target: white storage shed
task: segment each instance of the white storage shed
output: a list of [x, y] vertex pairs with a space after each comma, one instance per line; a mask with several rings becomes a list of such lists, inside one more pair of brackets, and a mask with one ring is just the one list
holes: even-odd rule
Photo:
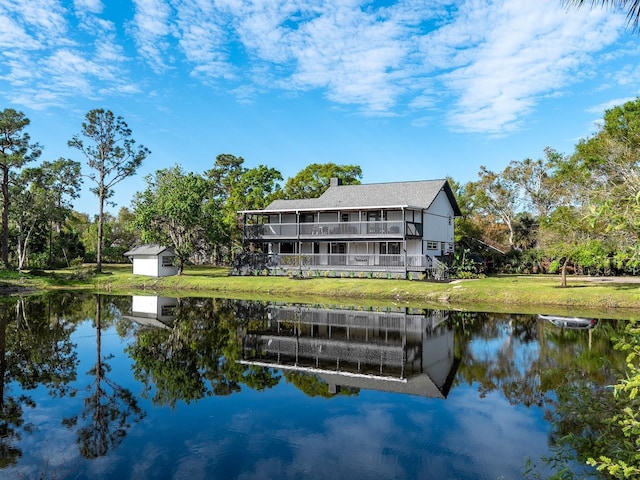
[[154, 277], [160, 277], [176, 275], [180, 269], [175, 264], [175, 253], [172, 248], [154, 244], [146, 244], [134, 248], [124, 253], [133, 263], [133, 275], [144, 275]]

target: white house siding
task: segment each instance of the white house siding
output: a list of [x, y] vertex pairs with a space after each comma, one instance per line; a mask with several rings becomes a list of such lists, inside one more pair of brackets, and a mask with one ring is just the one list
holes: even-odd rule
[[158, 268], [159, 262], [159, 258], [156, 256], [135, 256], [133, 263], [133, 275], [144, 275], [157, 277], [159, 274]]
[[132, 298], [132, 311], [137, 312], [149, 314], [153, 314], [157, 315], [158, 309], [158, 296], [146, 296], [134, 295]]
[[[453, 245], [454, 239], [454, 213], [450, 203], [445, 193], [441, 191], [436, 197], [429, 209], [424, 213], [423, 222], [425, 227], [423, 232], [425, 253], [431, 255], [439, 255], [447, 252], [447, 245]], [[437, 249], [429, 248], [428, 242], [438, 242]]]
[[176, 275], [178, 272], [178, 267], [173, 265], [165, 266], [162, 265], [162, 261], [163, 257], [168, 257], [172, 259], [176, 257], [171, 254], [163, 255], [165, 254], [159, 256], [157, 260], [158, 276], [162, 277]]
[[451, 370], [454, 359], [453, 348], [454, 350], [454, 331], [440, 326], [433, 332], [428, 335], [423, 331], [424, 341], [422, 345], [423, 359], [422, 364], [425, 371], [428, 371], [432, 379], [436, 385], [444, 385]]
[[[136, 255], [133, 260], [133, 275], [143, 275], [155, 277], [160, 277], [176, 275], [178, 271], [178, 268], [174, 266], [162, 266], [162, 260], [163, 256], [144, 255]], [[173, 255], [164, 255], [166, 256], [173, 257]]]
[[136, 321], [140, 322], [139, 318], [155, 319], [164, 322], [169, 322], [175, 319], [175, 311], [178, 305], [177, 298], [148, 295], [143, 296], [139, 295], [132, 295], [132, 315], [136, 317]]
[[407, 240], [406, 245], [407, 254], [410, 255], [421, 255], [423, 254], [422, 249], [422, 242], [419, 240]]

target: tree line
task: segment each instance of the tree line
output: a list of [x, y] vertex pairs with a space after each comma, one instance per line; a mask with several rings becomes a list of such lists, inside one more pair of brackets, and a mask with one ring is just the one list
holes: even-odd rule
[[[81, 153], [86, 165], [71, 159], [45, 160], [35, 167], [29, 166], [42, 155], [41, 147], [24, 132], [30, 121], [20, 112], [7, 108], [0, 113], [0, 172], [2, 213], [0, 258], [6, 268], [38, 268], [68, 266], [76, 262], [96, 263], [99, 272], [103, 262], [123, 262], [125, 251], [140, 243], [158, 243], [173, 246], [181, 269], [186, 263], [227, 265], [242, 248], [242, 227], [237, 211], [262, 209], [275, 199], [316, 198], [327, 189], [331, 177], [340, 177], [344, 184], [359, 184], [364, 172], [359, 165], [311, 164], [285, 181], [280, 171], [263, 164], [248, 168], [243, 158], [230, 154], [218, 154], [211, 168], [202, 173], [186, 171], [181, 165], [160, 169], [145, 178], [146, 188], [134, 195], [130, 208], [122, 207], [115, 216], [105, 210], [118, 182], [134, 174], [151, 151], [136, 142], [123, 119], [104, 109], [90, 110], [79, 132], [67, 144]], [[640, 167], [640, 98], [607, 110], [597, 132], [579, 142], [568, 156], [548, 147], [540, 159], [514, 160], [501, 171], [493, 171], [481, 165], [477, 180], [462, 184], [449, 178], [463, 214], [456, 222], [456, 253], [451, 265], [458, 276], [474, 275], [482, 271], [532, 273], [636, 274], [640, 266]], [[89, 180], [100, 205], [95, 219], [73, 209], [82, 181]]]
[[[596, 133], [579, 141], [571, 155], [564, 155], [551, 148], [545, 148], [543, 158], [513, 161], [501, 171], [495, 172], [480, 166], [478, 180], [464, 185], [454, 184], [463, 217], [457, 223], [458, 256], [475, 251], [487, 267], [500, 272], [540, 273], [573, 271], [586, 274], [636, 274], [640, 266], [640, 252], [638, 238], [640, 231], [640, 98], [607, 110]], [[472, 271], [477, 265], [467, 261], [467, 268]]]
[[[187, 172], [179, 165], [158, 170], [145, 178], [146, 188], [133, 197], [131, 208], [122, 207], [115, 216], [106, 210], [119, 182], [134, 174], [151, 152], [144, 145], [138, 145], [124, 119], [108, 110], [96, 109], [87, 113], [80, 132], [67, 142], [70, 148], [78, 150], [85, 161], [84, 167], [78, 160], [61, 158], [55, 161], [43, 161], [36, 167], [29, 166], [41, 157], [42, 149], [25, 131], [31, 121], [21, 112], [9, 108], [0, 112], [0, 170], [2, 217], [0, 228], [0, 260], [5, 268], [40, 268], [63, 267], [86, 262], [96, 264], [96, 271], [101, 272], [103, 262], [117, 263], [125, 261], [123, 254], [135, 245], [150, 242], [173, 246], [181, 270], [185, 263], [226, 265], [242, 247], [242, 229], [237, 217], [237, 210], [261, 209], [277, 198], [309, 198], [318, 196], [327, 188], [331, 177], [341, 177], [345, 184], [360, 183], [362, 169], [356, 165], [312, 164], [284, 183], [280, 172], [265, 165], [247, 168], [243, 158], [228, 154], [218, 154], [211, 168], [203, 173]], [[91, 190], [98, 198], [98, 214], [94, 218], [73, 208], [84, 180], [91, 182]]]

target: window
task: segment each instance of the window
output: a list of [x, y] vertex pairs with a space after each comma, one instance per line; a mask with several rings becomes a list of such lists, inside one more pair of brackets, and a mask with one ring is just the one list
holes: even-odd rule
[[346, 265], [346, 243], [330, 243], [330, 252], [331, 254], [329, 258], [329, 265]]
[[330, 253], [333, 254], [345, 254], [346, 252], [346, 244], [344, 243], [331, 243], [330, 246]]
[[283, 254], [292, 253], [296, 253], [295, 250], [295, 245], [297, 244], [290, 242], [285, 242], [280, 244], [280, 253]]
[[162, 261], [161, 265], [164, 267], [169, 267], [174, 266], [175, 258], [175, 256], [162, 256]]
[[367, 214], [367, 220], [370, 221], [377, 221], [386, 220], [386, 211], [368, 211]]
[[439, 242], [431, 241], [427, 241], [426, 244], [426, 249], [429, 250], [437, 250], [438, 248]]
[[345, 213], [342, 213], [341, 216], [341, 222], [349, 222], [349, 214]]
[[380, 245], [380, 254], [400, 254], [400, 242], [381, 242]]
[[405, 213], [405, 220], [408, 222], [418, 224], [422, 224], [422, 213], [421, 211], [413, 210], [406, 210]]

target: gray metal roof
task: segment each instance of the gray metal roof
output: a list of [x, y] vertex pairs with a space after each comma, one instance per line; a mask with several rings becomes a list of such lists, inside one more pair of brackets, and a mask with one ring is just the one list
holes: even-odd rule
[[[452, 191], [447, 180], [433, 180], [383, 183], [371, 184], [330, 186], [320, 197], [313, 199], [291, 200], [276, 200], [260, 212], [304, 211], [342, 209], [342, 210], [364, 208], [385, 208], [398, 207], [425, 209], [429, 207], [435, 199], [440, 191], [444, 190], [452, 205], [456, 216], [460, 216], [460, 211]], [[258, 211], [246, 211], [243, 213], [255, 213]]]
[[169, 251], [173, 254], [173, 250], [169, 247], [159, 245], [155, 244], [146, 244], [135, 247], [128, 251], [124, 253], [124, 256], [149, 255], [159, 255], [165, 251]]

